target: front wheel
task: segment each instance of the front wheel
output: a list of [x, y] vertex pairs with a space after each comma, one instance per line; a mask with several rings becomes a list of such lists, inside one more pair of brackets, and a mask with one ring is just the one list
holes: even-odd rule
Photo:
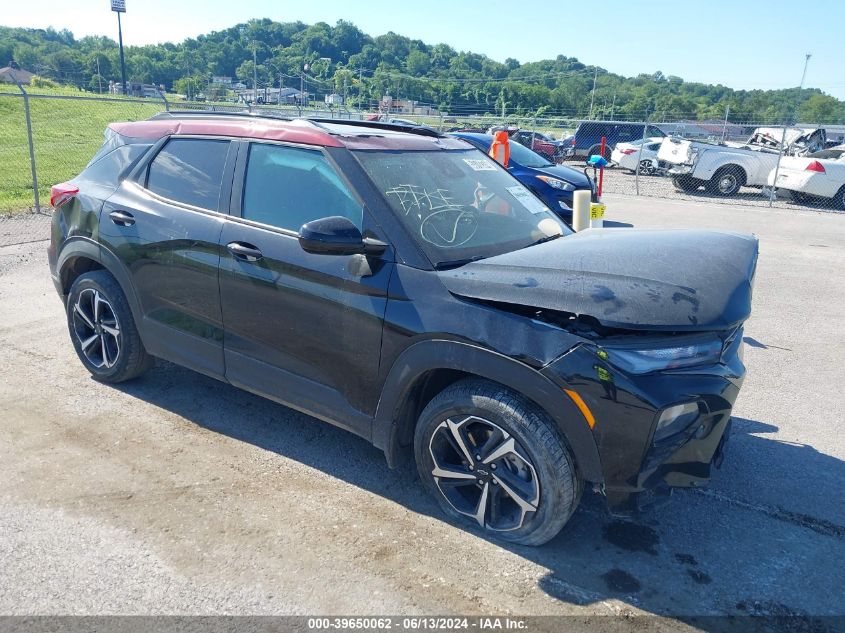
[[105, 270], [95, 270], [79, 276], [71, 286], [67, 303], [67, 320], [72, 342], [77, 353], [83, 364], [96, 380], [108, 383], [118, 383], [134, 378], [145, 372], [153, 363], [153, 359], [147, 353], [140, 339], [128, 302], [114, 277]]
[[540, 545], [550, 540], [562, 529], [577, 506], [582, 486], [567, 446], [554, 424], [542, 410], [516, 393], [488, 381], [468, 379], [456, 383], [438, 394], [424, 409], [417, 424], [414, 443], [416, 462], [421, 480], [446, 514], [462, 522], [476, 525], [492, 536], [509, 541], [529, 545]]

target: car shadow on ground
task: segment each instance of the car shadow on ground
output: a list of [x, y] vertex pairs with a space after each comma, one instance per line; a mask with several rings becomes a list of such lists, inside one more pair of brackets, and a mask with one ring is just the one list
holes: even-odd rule
[[[812, 447], [766, 439], [765, 434], [778, 430], [773, 425], [735, 417], [726, 463], [731, 467], [715, 474], [712, 491], [680, 491], [665, 504], [624, 522], [608, 515], [599, 495], [586, 491], [580, 508], [556, 539], [541, 547], [525, 547], [494, 541], [497, 545], [549, 570], [537, 584], [548, 596], [566, 603], [589, 606], [615, 597], [650, 613], [663, 615], [708, 631], [752, 630], [743, 616], [760, 615], [777, 619], [816, 614], [810, 596], [827, 594], [837, 579], [820, 577], [818, 585], [806, 580], [806, 595], [793, 595], [787, 605], [778, 575], [788, 563], [791, 577], [810, 579], [819, 575], [818, 562], [801, 550], [773, 553], [771, 543], [797, 543], [820, 550], [828, 548], [821, 558], [844, 559], [845, 529], [841, 524], [770, 506], [734, 499], [720, 492], [720, 477], [742, 477], [748, 490], [774, 485], [766, 464], [806, 474], [806, 481], [821, 480], [845, 489], [845, 462], [823, 454]], [[338, 479], [396, 502], [415, 512], [442, 519], [441, 512], [419, 483], [414, 468], [408, 461], [391, 472], [381, 452], [359, 437], [267, 400], [161, 360], [144, 378], [116, 386], [120, 391], [174, 413], [199, 426], [315, 468]], [[786, 503], [795, 495], [830, 495], [830, 491], [803, 488], [802, 479], [782, 492]], [[827, 624], [812, 617], [810, 630], [827, 631]], [[731, 618], [707, 618], [708, 614], [731, 614]], [[488, 538], [470, 526], [462, 526], [482, 538]]]

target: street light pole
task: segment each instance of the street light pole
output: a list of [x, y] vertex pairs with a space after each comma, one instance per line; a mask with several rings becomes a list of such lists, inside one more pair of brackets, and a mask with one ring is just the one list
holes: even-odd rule
[[598, 70], [596, 66], [595, 71], [593, 84], [591, 92], [591, 98], [590, 109], [588, 118], [592, 120], [594, 101], [595, 92]]
[[121, 76], [122, 80], [123, 94], [126, 95], [128, 91], [125, 63], [124, 51], [122, 37], [121, 13], [125, 12], [125, 2], [117, 2], [112, 1], [112, 10], [117, 12], [119, 36], [119, 52], [121, 68]]

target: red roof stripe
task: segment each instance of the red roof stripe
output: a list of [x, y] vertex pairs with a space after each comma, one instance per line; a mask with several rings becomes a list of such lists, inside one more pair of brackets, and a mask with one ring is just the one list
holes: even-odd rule
[[124, 136], [154, 140], [173, 134], [227, 136], [232, 137], [284, 141], [322, 146], [337, 147], [344, 146], [336, 138], [305, 121], [300, 120], [286, 121], [275, 121], [267, 119], [241, 120], [199, 119], [167, 120], [163, 119], [146, 121], [113, 123], [109, 125], [111, 129]]

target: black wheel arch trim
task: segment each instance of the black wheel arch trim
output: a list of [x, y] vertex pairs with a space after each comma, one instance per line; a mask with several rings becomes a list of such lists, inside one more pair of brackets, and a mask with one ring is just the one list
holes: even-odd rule
[[404, 350], [394, 362], [386, 378], [376, 410], [372, 435], [373, 444], [384, 451], [391, 467], [396, 464], [404, 423], [399, 414], [418, 380], [432, 370], [455, 370], [490, 380], [517, 391], [541, 407], [556, 424], [568, 443], [573, 455], [579, 475], [587, 481], [600, 483], [604, 478], [597, 446], [593, 435], [582, 414], [563, 390], [537, 371], [511, 358], [479, 346], [455, 341], [435, 339], [415, 343]]
[[[68, 265], [74, 260], [81, 257], [92, 260], [100, 265], [116, 279], [128, 302], [136, 323], [140, 323], [141, 312], [140, 305], [127, 271], [119, 258], [111, 251], [92, 239], [87, 237], [75, 236], [68, 239], [64, 244], [57, 258], [56, 271], [60, 283], [64, 283], [64, 273]], [[67, 298], [67, 292], [63, 292], [63, 299]]]

